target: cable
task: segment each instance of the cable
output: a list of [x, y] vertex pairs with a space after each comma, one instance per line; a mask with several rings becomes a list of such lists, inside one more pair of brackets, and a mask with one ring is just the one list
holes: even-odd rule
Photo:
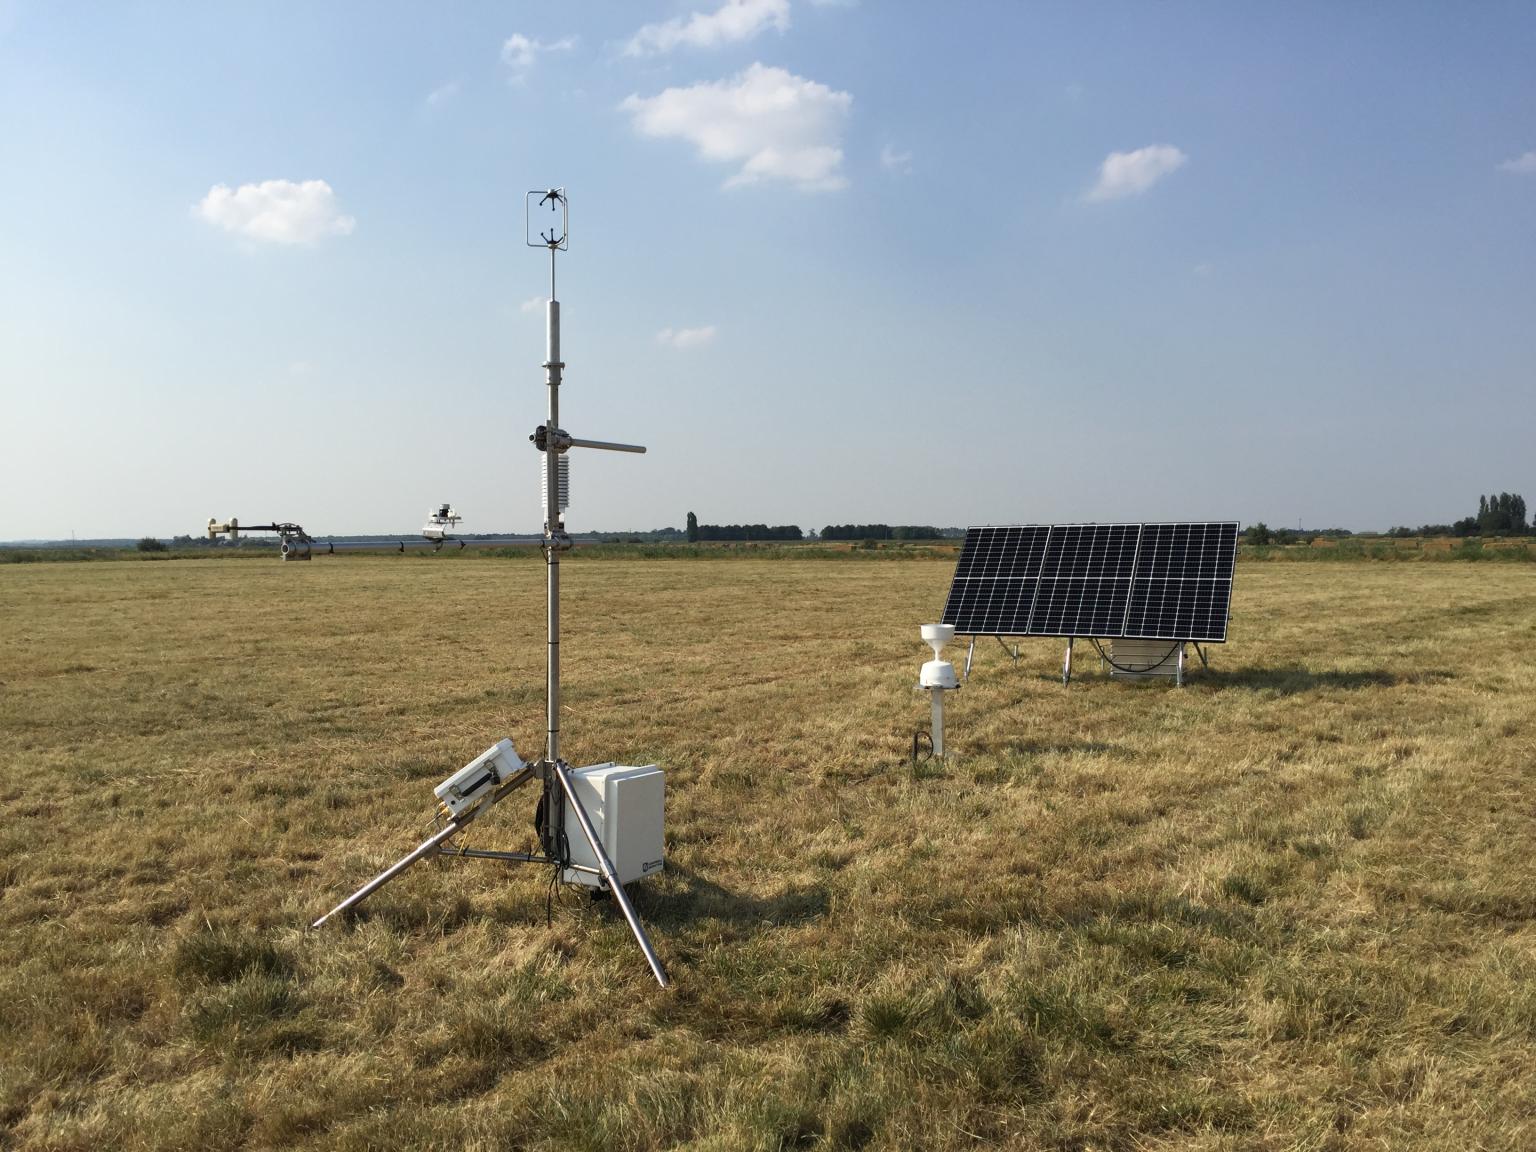
[[1183, 642], [1174, 642], [1169, 651], [1155, 663], [1140, 667], [1120, 665], [1107, 655], [1098, 639], [1088, 638], [1101, 658], [1114, 670], [1129, 674], [1142, 674], [1149, 673], [1166, 664], [1178, 651]]
[[[934, 751], [932, 734], [925, 730], [920, 729], [913, 732], [912, 757], [913, 764], [925, 763], [933, 759]], [[920, 746], [925, 739], [927, 743], [926, 755], [919, 758]]]

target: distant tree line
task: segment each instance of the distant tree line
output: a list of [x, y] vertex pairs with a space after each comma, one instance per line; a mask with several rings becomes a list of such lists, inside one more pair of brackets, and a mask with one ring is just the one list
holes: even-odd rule
[[682, 540], [684, 531], [671, 527], [642, 531], [596, 531], [590, 534], [600, 542], [605, 543], [662, 543]]
[[1414, 529], [1404, 526], [1391, 528], [1387, 534], [1394, 537], [1435, 536], [1455, 536], [1459, 537], [1513, 535], [1530, 535], [1534, 527], [1527, 518], [1527, 505], [1521, 494], [1505, 492], [1480, 496], [1477, 516], [1467, 516], [1451, 524], [1426, 524]]
[[1479, 504], [1478, 525], [1481, 533], [1490, 535], [1505, 534], [1525, 535], [1532, 530], [1528, 521], [1526, 503], [1521, 495], [1504, 492], [1497, 495], [1480, 496]]
[[843, 525], [829, 525], [823, 528], [820, 535], [821, 540], [847, 541], [852, 540], [930, 540], [942, 538], [945, 533], [937, 527], [926, 525], [847, 524]]
[[723, 525], [700, 524], [692, 511], [687, 514], [686, 538], [689, 542], [710, 541], [799, 541], [805, 537], [798, 525], [735, 524]]
[[1330, 538], [1347, 538], [1353, 535], [1352, 531], [1341, 528], [1329, 528], [1317, 530], [1279, 528], [1272, 529], [1261, 521], [1247, 527], [1243, 532], [1244, 540], [1247, 544], [1264, 545], [1276, 544], [1281, 545], [1301, 543], [1309, 544], [1319, 537]]
[[804, 536], [802, 529], [796, 525], [784, 525], [772, 526], [760, 524], [718, 525], [700, 524], [698, 530], [698, 539], [702, 541], [795, 541], [802, 540]]

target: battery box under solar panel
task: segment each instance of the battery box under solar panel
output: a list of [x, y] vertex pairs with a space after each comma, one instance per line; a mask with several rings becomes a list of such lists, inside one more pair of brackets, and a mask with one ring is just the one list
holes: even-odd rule
[[1180, 651], [1184, 646], [1182, 642], [1128, 638], [1117, 638], [1110, 642], [1109, 654], [1111, 662], [1110, 675], [1119, 679], [1138, 680], [1162, 677], [1177, 678], [1180, 674]]

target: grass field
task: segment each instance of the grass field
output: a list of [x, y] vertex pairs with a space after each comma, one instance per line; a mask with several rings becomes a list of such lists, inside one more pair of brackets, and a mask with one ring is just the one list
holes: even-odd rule
[[[664, 1148], [1517, 1149], [1536, 1147], [1536, 663], [1536, 574], [1523, 564], [1240, 564], [1231, 641], [1189, 688], [1111, 683], [1080, 655], [1081, 679], [1063, 690], [1056, 643], [1027, 643], [1016, 667], [991, 643], [949, 708], [950, 763], [912, 770], [906, 756], [928, 709], [912, 686], [952, 567], [943, 561], [597, 559], [565, 565], [566, 758], [660, 764], [668, 771], [668, 871], [632, 892], [675, 983], [659, 991], [613, 908], [560, 893], [546, 926], [547, 872], [466, 861], [425, 863], [367, 902], [355, 920], [310, 933], [306, 923], [421, 839], [436, 782], [504, 734], [531, 758], [542, 744], [543, 584], [536, 561], [335, 557], [304, 565], [243, 562], [7, 565], [0, 572], [0, 1147], [77, 1149], [660, 1149]], [[531, 790], [473, 828], [477, 847], [530, 847]]]

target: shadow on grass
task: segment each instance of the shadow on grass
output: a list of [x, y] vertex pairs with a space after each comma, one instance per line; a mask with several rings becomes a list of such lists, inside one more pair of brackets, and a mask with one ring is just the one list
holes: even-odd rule
[[1400, 673], [1379, 669], [1356, 671], [1329, 670], [1317, 671], [1297, 666], [1273, 667], [1255, 667], [1249, 666], [1229, 671], [1216, 669], [1201, 673], [1191, 679], [1190, 683], [1219, 690], [1234, 689], [1272, 692], [1281, 695], [1294, 695], [1329, 689], [1344, 690], [1438, 683], [1455, 678], [1453, 672], [1441, 669], [1423, 669]]
[[626, 888], [641, 915], [659, 925], [685, 925], [706, 918], [741, 926], [767, 925], [790, 926], [810, 923], [825, 915], [829, 906], [828, 895], [821, 885], [790, 886], [771, 896], [755, 897], [737, 894], [691, 870], [668, 862], [667, 868], [668, 884], [662, 889], [643, 885]]

